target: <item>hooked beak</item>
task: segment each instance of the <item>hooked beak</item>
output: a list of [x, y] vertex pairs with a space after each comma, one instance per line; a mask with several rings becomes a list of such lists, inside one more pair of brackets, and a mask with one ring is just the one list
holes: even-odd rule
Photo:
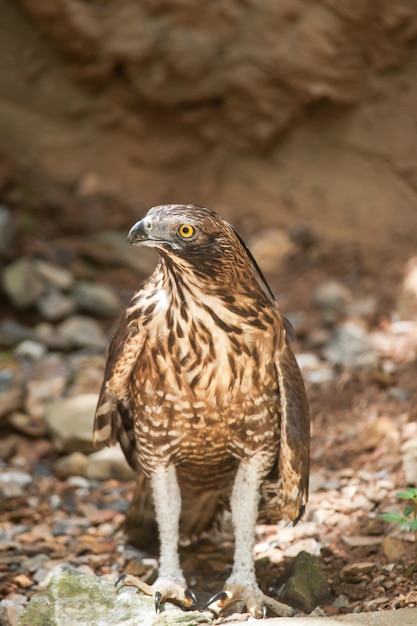
[[131, 245], [138, 243], [144, 242], [149, 239], [149, 235], [145, 226], [144, 219], [142, 219], [135, 223], [132, 227], [128, 233], [127, 238], [127, 242]]

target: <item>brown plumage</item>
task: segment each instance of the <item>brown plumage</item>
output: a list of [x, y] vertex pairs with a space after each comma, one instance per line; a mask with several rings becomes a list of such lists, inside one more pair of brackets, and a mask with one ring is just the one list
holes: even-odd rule
[[[271, 523], [283, 518], [296, 521], [303, 512], [307, 498], [309, 465], [309, 422], [307, 401], [300, 372], [288, 342], [289, 327], [253, 257], [233, 228], [213, 211], [191, 205], [166, 205], [155, 207], [130, 230], [129, 243], [156, 247], [161, 255], [154, 272], [133, 297], [112, 340], [94, 425], [94, 440], [109, 444], [119, 441], [130, 465], [138, 471], [138, 488], [128, 519], [129, 534], [138, 542], [149, 544], [158, 526], [161, 547], [159, 576], [151, 591], [155, 595], [157, 607], [163, 600], [174, 600], [185, 607], [194, 604], [180, 568], [177, 548], [179, 517], [183, 533], [196, 534], [209, 525], [221, 507], [230, 497], [236, 544], [233, 570], [217, 603], [219, 608], [241, 598], [253, 615], [260, 615], [270, 600], [259, 590], [255, 579], [252, 552], [256, 518]], [[129, 580], [130, 584], [144, 588], [142, 582]], [[151, 502], [151, 490], [155, 507], [156, 524]]]

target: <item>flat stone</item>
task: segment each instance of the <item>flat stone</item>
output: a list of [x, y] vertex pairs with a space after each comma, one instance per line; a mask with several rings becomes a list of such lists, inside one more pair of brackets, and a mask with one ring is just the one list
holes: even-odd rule
[[347, 608], [350, 606], [351, 602], [350, 598], [344, 594], [340, 594], [333, 603], [332, 607], [333, 606], [337, 608]]
[[352, 299], [351, 291], [343, 284], [335, 280], [329, 280], [320, 284], [315, 290], [313, 296], [313, 303], [320, 308], [334, 310], [340, 312], [344, 312]]
[[[41, 381], [58, 379], [59, 380], [65, 379], [67, 383], [72, 376], [72, 372], [66, 355], [48, 352], [42, 359], [32, 361], [25, 363], [25, 380], [37, 380]], [[56, 393], [55, 383], [53, 383], [54, 393]]]
[[369, 369], [377, 366], [379, 359], [379, 353], [375, 348], [366, 330], [360, 325], [349, 320], [340, 326], [331, 337], [324, 350], [325, 358], [335, 365], [340, 365], [354, 369]]
[[34, 332], [14, 320], [9, 319], [5, 319], [0, 322], [0, 345], [7, 347], [11, 347], [15, 345], [19, 342], [28, 339], [34, 338]]
[[0, 373], [0, 420], [12, 412], [17, 410], [23, 406], [24, 392], [20, 383], [16, 381], [12, 373], [6, 370]]
[[9, 595], [0, 602], [0, 624], [3, 626], [15, 626], [17, 623], [19, 618], [23, 613], [28, 602], [29, 598], [21, 594], [14, 593]]
[[363, 536], [351, 535], [349, 536], [345, 535], [341, 537], [346, 546], [353, 548], [367, 546], [380, 545], [383, 541], [383, 537], [377, 536]]
[[53, 439], [55, 445], [58, 450], [69, 453], [77, 451], [89, 453], [94, 451], [94, 446], [92, 440], [93, 421], [98, 398], [98, 394], [82, 394], [74, 397], [56, 399], [46, 404], [45, 409], [44, 418]]
[[68, 336], [64, 336], [59, 332], [59, 328], [57, 328], [52, 324], [48, 322], [40, 322], [34, 329], [34, 333], [37, 339], [50, 349], [57, 350], [64, 350], [68, 349], [73, 345], [72, 338]]
[[28, 258], [22, 258], [10, 264], [3, 270], [2, 277], [3, 288], [10, 300], [16, 307], [24, 309], [29, 307], [36, 303], [45, 290], [45, 282], [38, 274], [32, 260]]
[[369, 601], [364, 604], [366, 605], [364, 605], [366, 609], [372, 611], [378, 609], [380, 606], [389, 602], [389, 598], [387, 597], [381, 596], [383, 597], [376, 598]]
[[77, 451], [62, 457], [57, 460], [54, 465], [54, 473], [61, 479], [66, 479], [71, 476], [85, 476], [86, 470], [88, 463], [88, 457], [82, 453]]
[[45, 356], [46, 352], [46, 348], [43, 343], [30, 339], [26, 339], [17, 345], [15, 349], [16, 356], [26, 359], [34, 360], [38, 360]]
[[375, 563], [371, 562], [357, 562], [346, 565], [342, 569], [340, 575], [342, 580], [352, 583], [358, 583], [363, 581], [367, 579], [367, 575], [370, 574], [375, 567]]
[[46, 436], [47, 432], [46, 426], [43, 420], [21, 412], [14, 412], [9, 417], [8, 422], [16, 431], [20, 432], [29, 437], [42, 437]]
[[53, 377], [42, 379], [41, 378], [27, 381], [26, 388], [25, 411], [31, 416], [37, 418], [41, 418], [44, 416], [45, 408], [45, 403], [51, 399], [59, 397], [63, 392], [67, 383], [67, 377], [57, 375]]
[[53, 264], [44, 260], [37, 259], [34, 263], [38, 274], [50, 285], [59, 290], [66, 291], [70, 289], [74, 282], [74, 277], [71, 272], [67, 269], [55, 264]]
[[91, 480], [108, 480], [112, 479], [121, 480], [131, 480], [135, 478], [135, 473], [128, 464], [120, 446], [110, 446], [89, 455], [84, 475]]
[[[405, 608], [405, 609], [357, 613], [350, 613], [345, 615], [312, 617], [307, 616], [292, 618], [281, 617], [268, 619], [265, 623], [268, 626], [416, 626], [417, 622], [417, 608]], [[242, 626], [242, 623], [237, 621], [230, 621], [227, 626]]]
[[73, 297], [79, 308], [83, 311], [94, 315], [113, 316], [119, 312], [121, 307], [121, 302], [113, 289], [106, 285], [85, 281], [81, 281], [76, 283], [72, 293]]
[[334, 379], [336, 377], [332, 366], [319, 359], [314, 353], [302, 353], [296, 355], [296, 359], [305, 379], [312, 384], [320, 384]]
[[77, 306], [73, 299], [67, 295], [63, 294], [55, 289], [51, 289], [41, 297], [37, 302], [37, 307], [42, 316], [46, 319], [52, 321], [56, 321], [75, 313]]
[[139, 253], [136, 247], [127, 245], [127, 232], [109, 231], [97, 233], [97, 234], [87, 240], [83, 251], [84, 255], [105, 266], [127, 266], [145, 276], [151, 274], [157, 262], [157, 257], [154, 250], [142, 248]]
[[287, 558], [293, 558], [303, 551], [311, 555], [319, 556], [321, 548], [320, 544], [316, 539], [312, 538], [305, 538], [297, 541], [287, 548], [284, 552], [284, 556]]
[[5, 471], [0, 474], [0, 492], [4, 497], [9, 498], [21, 497], [24, 493], [26, 488], [32, 481], [32, 476], [24, 472], [19, 471]]
[[327, 481], [328, 480], [326, 472], [322, 468], [317, 471], [313, 471], [310, 473], [309, 488], [310, 493], [314, 493], [324, 489]]
[[79, 315], [75, 315], [68, 318], [57, 327], [58, 336], [72, 346], [78, 348], [89, 348], [97, 350], [103, 350], [107, 347], [108, 341], [103, 332], [100, 325], [94, 320], [86, 316]]

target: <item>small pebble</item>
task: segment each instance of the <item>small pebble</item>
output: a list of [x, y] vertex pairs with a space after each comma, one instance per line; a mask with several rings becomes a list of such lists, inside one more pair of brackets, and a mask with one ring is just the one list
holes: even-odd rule
[[9, 498], [19, 497], [23, 495], [26, 487], [32, 483], [32, 476], [26, 473], [17, 471], [5, 471], [0, 474], [0, 490], [4, 497]]
[[35, 360], [41, 359], [46, 354], [47, 350], [44, 344], [36, 341], [30, 340], [24, 340], [15, 348], [15, 352], [18, 357], [23, 358]]

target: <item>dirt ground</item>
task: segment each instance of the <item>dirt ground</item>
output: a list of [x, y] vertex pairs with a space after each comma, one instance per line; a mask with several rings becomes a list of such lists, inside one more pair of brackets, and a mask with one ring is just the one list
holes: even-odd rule
[[[335, 368], [333, 379], [317, 384], [306, 379], [311, 411], [312, 493], [304, 520], [293, 530], [283, 527], [258, 526], [256, 552], [258, 577], [265, 592], [277, 595], [292, 557], [291, 547], [315, 551], [332, 591], [322, 610], [327, 614], [416, 606], [417, 574], [405, 575], [413, 559], [413, 537], [406, 533], [401, 535], [378, 517], [380, 512], [402, 508], [394, 494], [406, 486], [402, 465], [401, 446], [417, 424], [416, 358], [399, 352], [389, 355], [395, 365], [389, 372], [377, 367], [364, 371], [345, 367]], [[34, 481], [19, 496], [2, 498], [0, 517], [0, 598], [16, 593], [29, 597], [41, 587], [50, 568], [64, 560], [88, 572], [114, 577], [123, 570], [152, 577], [156, 565], [131, 549], [123, 550], [123, 520], [134, 485], [113, 480], [91, 486], [76, 480], [58, 479], [53, 468], [60, 455], [48, 437], [26, 437], [6, 424], [1, 431], [0, 448], [3, 472], [19, 469], [32, 475]], [[355, 301], [371, 295], [377, 304], [365, 318], [367, 330], [386, 332], [394, 318], [405, 264], [411, 252], [400, 240], [382, 248], [362, 247], [351, 242], [333, 244], [310, 232], [291, 232], [296, 251], [281, 262], [277, 272], [266, 272], [283, 312], [297, 314], [295, 353], [317, 353], [323, 361], [321, 335], [327, 336], [345, 320], [342, 312], [329, 317], [314, 303], [315, 288], [330, 277], [349, 287]], [[82, 249], [82, 237], [73, 223], [71, 229], [61, 222], [76, 202], [69, 192], [54, 195], [49, 211], [40, 192], [38, 220], [20, 234], [12, 256], [30, 253], [52, 259], [70, 253]], [[217, 532], [195, 544], [183, 544], [184, 569], [192, 587], [203, 596], [219, 589], [221, 580], [225, 580], [231, 560], [231, 536]], [[19, 193], [29, 181], [15, 172], [3, 189], [4, 198], [13, 205], [15, 219], [27, 215], [34, 203], [34, 193]], [[112, 285], [124, 294], [132, 293], [139, 279], [132, 270], [113, 270], [95, 265], [94, 278]], [[32, 326], [40, 319], [33, 310], [20, 314], [3, 300], [2, 319], [11, 318]], [[100, 382], [99, 375], [89, 381], [89, 391], [97, 392]], [[399, 542], [395, 553], [387, 547], [387, 536]], [[117, 228], [123, 224], [123, 210], [118, 206]], [[11, 357], [9, 349], [2, 352], [2, 367]], [[110, 215], [112, 204], [106, 199], [108, 210]], [[111, 323], [102, 322], [107, 331]]]

